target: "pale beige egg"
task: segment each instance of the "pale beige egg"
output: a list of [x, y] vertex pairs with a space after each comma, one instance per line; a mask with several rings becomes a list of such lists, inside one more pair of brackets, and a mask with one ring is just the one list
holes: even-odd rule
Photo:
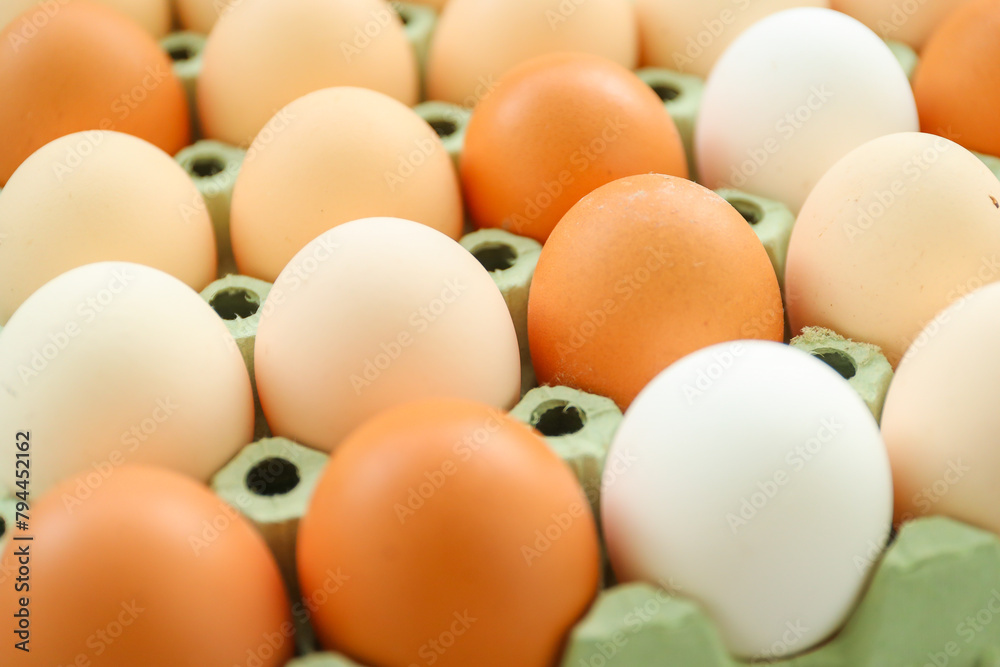
[[214, 279], [217, 265], [214, 231], [206, 206], [189, 176], [168, 154], [142, 139], [116, 132], [95, 130], [66, 135], [39, 149], [17, 169], [0, 195], [0, 324], [5, 323], [17, 307], [35, 290], [49, 280], [77, 266], [100, 261], [121, 260], [149, 265], [174, 275], [198, 291]]
[[911, 0], [903, 3], [899, 0], [831, 0], [831, 7], [855, 17], [885, 39], [903, 42], [915, 49], [921, 49], [926, 41], [941, 23], [956, 9], [969, 1], [967, 0]]
[[[119, 11], [133, 20], [144, 28], [155, 38], [162, 38], [170, 31], [172, 19], [170, 0], [92, 0]], [[37, 27], [60, 10], [69, 0], [4, 0], [0, 5], [0, 29], [1, 29], [31, 7], [37, 5], [42, 7], [44, 14], [30, 17], [28, 21], [34, 21]]]

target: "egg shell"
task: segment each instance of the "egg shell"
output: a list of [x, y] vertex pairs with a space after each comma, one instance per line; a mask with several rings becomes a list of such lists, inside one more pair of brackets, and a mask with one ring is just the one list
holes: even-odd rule
[[826, 8], [788, 9], [759, 21], [739, 36], [720, 57], [707, 81], [695, 133], [695, 148], [701, 182], [710, 188], [733, 187], [783, 202], [796, 213], [815, 184], [836, 161], [857, 146], [882, 135], [918, 129], [916, 109], [909, 83], [894, 55], [880, 38], [856, 20]]
[[[155, 38], [162, 38], [170, 31], [172, 20], [170, 0], [95, 0], [98, 2], [127, 16], [140, 25]], [[44, 13], [34, 20], [37, 25], [58, 13], [70, 0], [5, 0], [0, 9], [0, 30], [15, 20], [23, 27], [24, 19], [21, 15], [36, 6], [41, 5]]]
[[918, 50], [923, 48], [928, 39], [951, 14], [969, 2], [969, 0], [924, 0], [902, 3], [897, 0], [831, 0], [832, 8], [845, 13], [859, 20], [886, 40], [894, 40], [902, 42]]
[[148, 265], [171, 274], [195, 289], [201, 289], [214, 279], [216, 268], [216, 245], [211, 219], [199, 192], [183, 169], [167, 154], [147, 142], [130, 135], [95, 130], [63, 136], [38, 150], [17, 169], [0, 196], [0, 315], [0, 324], [5, 323], [21, 303], [44, 283], [73, 268], [94, 262], [120, 260]]
[[734, 39], [756, 22], [773, 13], [795, 7], [829, 7], [829, 0], [704, 0], [693, 2], [686, 0], [636, 0], [635, 5], [639, 30], [641, 53], [640, 61], [645, 66], [653, 66], [706, 77], [721, 54]]
[[236, 145], [248, 146], [277, 111], [308, 93], [333, 86], [356, 86], [380, 91], [412, 107], [418, 100], [418, 75], [415, 54], [396, 12], [384, 0], [243, 0], [224, 13], [210, 35], [203, 57], [203, 69], [197, 85], [199, 114], [205, 136]]
[[617, 180], [587, 195], [567, 213], [543, 247], [529, 295], [528, 332], [535, 371], [541, 384], [564, 384], [613, 399], [623, 410], [653, 376], [684, 355], [715, 343], [742, 338], [783, 339], [783, 311], [778, 283], [763, 246], [742, 216], [719, 196], [688, 180], [662, 175], [649, 174]]
[[579, 53], [561, 53], [541, 56], [516, 67], [503, 78], [498, 88], [475, 109], [467, 130], [460, 171], [468, 210], [477, 227], [497, 227], [544, 242], [561, 217], [584, 195], [617, 178], [651, 172], [687, 177], [688, 173], [683, 145], [676, 127], [657, 95], [633, 73], [606, 59]]
[[1000, 456], [995, 445], [1000, 422], [994, 403], [1000, 375], [1000, 357], [995, 350], [995, 340], [1000, 327], [1000, 285], [992, 284], [968, 294], [934, 317], [907, 351], [890, 386], [883, 413], [882, 428], [892, 464], [896, 501], [896, 520], [900, 522], [928, 514], [944, 515], [1000, 534]]
[[1000, 111], [1000, 31], [1000, 0], [975, 0], [962, 5], [934, 32], [925, 49], [914, 80], [914, 89], [921, 121], [921, 129], [948, 137], [969, 149], [1000, 157], [1000, 125], [996, 122]]
[[[240, 353], [221, 319], [195, 292], [176, 279], [156, 269], [123, 262], [104, 262], [76, 268], [45, 284], [21, 306], [0, 334], [0, 428], [13, 432], [29, 428], [37, 445], [32, 451], [31, 493], [38, 494], [73, 474], [85, 472], [100, 480], [127, 462], [156, 464], [205, 481], [251, 439], [253, 428], [253, 401], [249, 378]], [[0, 440], [0, 454], [14, 461], [14, 439]], [[4, 488], [15, 490], [14, 466], [8, 467], [0, 480]]]
[[172, 71], [170, 59], [151, 36], [131, 19], [108, 7], [81, 0], [73, 0], [50, 14], [44, 6], [22, 15], [29, 23], [16, 19], [0, 33], [0, 90], [7, 91], [0, 111], [0, 185], [5, 185], [16, 168], [36, 150], [62, 135], [85, 130], [114, 130], [139, 136], [173, 155], [190, 141], [190, 121], [183, 87]]
[[[556, 663], [566, 634], [590, 604], [598, 587], [598, 540], [587, 500], [568, 467], [528, 427], [488, 406], [465, 401], [442, 399], [409, 403], [385, 412], [358, 428], [330, 460], [299, 529], [298, 564], [304, 595], [320, 589], [331, 568], [351, 578], [312, 618], [324, 648], [340, 650], [363, 664], [406, 667], [434, 654], [440, 667], [499, 666], [547, 667]], [[451, 634], [447, 651], [435, 651], [431, 641]]]
[[502, 295], [483, 266], [459, 244], [436, 231], [412, 221], [389, 218], [373, 218], [350, 222], [327, 231], [305, 247], [279, 275], [262, 309], [255, 347], [255, 373], [260, 400], [272, 432], [318, 449], [332, 451], [353, 428], [380, 411], [409, 400], [441, 396], [463, 397], [503, 408], [513, 406], [520, 393], [520, 364], [515, 330]]
[[319, 91], [303, 97], [279, 112], [251, 146], [240, 170], [234, 190], [230, 220], [233, 252], [241, 273], [273, 282], [284, 266], [311, 240], [340, 223], [372, 216], [393, 216], [421, 222], [457, 239], [462, 231], [462, 203], [458, 181], [450, 157], [432, 128], [408, 107], [378, 92], [358, 88], [342, 87]]
[[[712, 616], [729, 650], [742, 659], [771, 657], [774, 645], [783, 646], [782, 656], [805, 651], [831, 635], [846, 618], [860, 594], [873, 561], [865, 556], [874, 548], [877, 554], [888, 538], [892, 508], [892, 483], [886, 451], [869, 408], [835, 370], [807, 354], [770, 341], [737, 341], [703, 349], [674, 364], [650, 383], [627, 411], [609, 452], [602, 483], [602, 518], [610, 559], [620, 582], [639, 580], [671, 586], [681, 595], [694, 599]], [[788, 623], [798, 624], [795, 639], [788, 641]]]
[[[249, 652], [257, 656], [257, 667], [279, 667], [292, 657], [294, 647], [290, 637], [291, 611], [277, 567], [265, 543], [250, 524], [204, 486], [177, 473], [153, 467], [129, 465], [92, 485], [87, 475], [65, 481], [30, 507], [31, 542], [10, 542], [2, 555], [4, 571], [17, 571], [17, 547], [30, 549], [30, 654], [15, 650], [13, 639], [0, 645], [0, 660], [6, 665], [47, 667], [58, 665], [173, 667], [181, 664], [196, 667], [242, 664]], [[0, 590], [0, 610], [11, 616], [18, 607], [19, 593], [11, 583]], [[33, 428], [31, 443], [32, 454], [49, 446]], [[81, 484], [91, 491], [86, 499], [68, 502]], [[267, 636], [278, 640], [269, 645]]]
[[220, 16], [231, 11], [233, 6], [237, 4], [237, 0], [174, 0], [178, 22], [186, 30], [204, 34], [209, 34]]
[[1000, 183], [980, 160], [957, 144], [941, 137], [918, 133], [902, 133], [873, 140], [851, 152], [824, 175], [799, 213], [790, 242], [786, 278], [786, 299], [792, 331], [809, 326], [821, 326], [853, 339], [878, 345], [894, 367], [913, 339], [936, 313], [965, 293], [1000, 278], [996, 255], [1000, 250]]
[[589, 0], [577, 4], [561, 0], [451, 0], [441, 14], [431, 45], [427, 67], [428, 98], [473, 107], [488, 93], [499, 85], [499, 80], [518, 64], [544, 54], [560, 52], [583, 52], [609, 59], [628, 69], [636, 67], [638, 48], [635, 17], [630, 0]]

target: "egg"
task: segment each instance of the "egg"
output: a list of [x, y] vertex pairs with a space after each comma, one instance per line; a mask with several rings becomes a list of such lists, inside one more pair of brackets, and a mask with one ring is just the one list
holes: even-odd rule
[[1000, 183], [980, 160], [958, 145], [941, 137], [918, 133], [902, 133], [876, 139], [851, 152], [826, 173], [810, 195], [796, 221], [789, 246], [785, 285], [790, 324], [794, 332], [808, 326], [822, 326], [850, 338], [878, 345], [894, 367], [907, 347], [937, 312], [972, 288], [1000, 279], [1000, 266], [994, 261], [1000, 249]]
[[497, 227], [544, 242], [561, 217], [584, 195], [614, 179], [650, 171], [684, 177], [688, 174], [683, 145], [678, 131], [658, 96], [634, 74], [608, 60], [585, 54], [552, 54], [525, 62], [504, 76], [498, 88], [477, 107], [467, 128], [460, 168], [464, 194], [471, 215], [478, 227]]
[[629, 407], [611, 445], [602, 482], [602, 519], [609, 556], [620, 582], [639, 580], [665, 586], [698, 602], [709, 613], [731, 653], [753, 662], [776, 659], [807, 650], [830, 636], [848, 616], [888, 538], [892, 509], [892, 483], [888, 459], [876, 422], [857, 393], [834, 369], [805, 353], [773, 342], [739, 341], [709, 347], [682, 359], [656, 377]]
[[105, 260], [122, 260], [149, 265], [174, 275], [198, 291], [215, 278], [217, 260], [214, 232], [209, 214], [199, 192], [185, 171], [167, 154], [145, 141], [127, 134], [96, 130], [66, 135], [39, 149], [17, 169], [0, 195], [0, 313], [2, 325], [28, 296], [47, 281], [77, 266]]
[[1000, 430], [1000, 424], [994, 400], [1000, 385], [1000, 357], [995, 350], [995, 342], [1000, 326], [1000, 284], [991, 284], [969, 293], [935, 316], [907, 350], [890, 387], [883, 413], [882, 429], [892, 465], [895, 490], [896, 521], [901, 522], [929, 514], [944, 515], [1000, 534], [1000, 454], [996, 447], [996, 435]]
[[461, 194], [451, 159], [433, 129], [409, 108], [381, 93], [357, 88], [343, 87], [318, 91], [293, 102], [274, 117], [252, 145], [237, 177], [231, 208], [231, 233], [233, 252], [241, 273], [273, 282], [282, 269], [309, 241], [338, 224], [371, 216], [394, 216], [421, 222], [457, 240], [463, 225]]
[[[79, 472], [105, 478], [127, 462], [156, 464], [205, 481], [252, 439], [254, 411], [249, 377], [239, 350], [220, 317], [191, 288], [159, 270], [127, 262], [103, 262], [75, 268], [46, 283], [22, 304], [0, 334], [0, 429], [11, 433], [27, 429], [38, 444], [31, 459], [31, 490], [38, 495], [59, 481]], [[0, 439], [0, 454], [10, 461], [16, 459], [14, 438]], [[4, 467], [0, 487], [16, 491], [14, 466]]]
[[933, 34], [922, 53], [913, 84], [921, 123], [921, 129], [947, 137], [970, 149], [1000, 157], [1000, 126], [996, 123], [1000, 110], [1000, 43], [997, 38], [1000, 28], [1000, 0], [974, 0], [964, 4], [950, 15]]
[[331, 570], [350, 579], [315, 612], [313, 622], [322, 645], [342, 652], [365, 664], [400, 667], [433, 662], [440, 667], [547, 667], [556, 664], [566, 635], [596, 595], [599, 578], [599, 553], [595, 525], [586, 497], [571, 471], [530, 428], [487, 405], [452, 399], [411, 402], [382, 413], [353, 432], [325, 469], [299, 530], [298, 569], [304, 595], [320, 591]]
[[896, 0], [831, 0], [832, 7], [861, 21], [884, 39], [902, 42], [917, 50], [922, 49], [925, 43], [941, 23], [952, 13], [970, 0], [912, 0], [908, 2], [900, 2]]
[[[95, 0], [100, 3], [118, 11], [132, 19], [157, 39], [164, 37], [170, 30], [172, 21], [170, 0]], [[37, 27], [39, 23], [45, 23], [70, 0], [5, 0], [0, 9], [0, 30], [31, 8], [41, 5], [43, 14], [19, 18], [18, 22], [23, 26], [26, 19]]]
[[501, 78], [516, 65], [541, 55], [562, 52], [583, 52], [606, 58], [628, 69], [634, 69], [637, 63], [637, 43], [635, 13], [630, 0], [589, 0], [582, 2], [559, 0], [450, 0], [441, 15], [431, 42], [426, 74], [428, 98], [473, 107], [498, 85]]
[[242, 0], [225, 10], [210, 35], [203, 53], [203, 64], [197, 87], [198, 113], [205, 136], [236, 145], [249, 145], [276, 111], [310, 92], [334, 86], [355, 86], [377, 90], [411, 106], [417, 103], [419, 85], [416, 58], [401, 21], [389, 3], [380, 0]]
[[476, 400], [501, 408], [509, 408], [518, 399], [520, 387], [520, 360], [515, 330], [502, 295], [484, 267], [458, 243], [422, 224], [394, 218], [372, 218], [349, 222], [324, 233], [302, 249], [277, 278], [263, 306], [255, 346], [255, 374], [261, 405], [273, 433], [325, 451], [332, 451], [351, 430], [376, 413], [406, 401], [430, 397], [450, 396]]
[[756, 22], [773, 13], [795, 7], [829, 7], [829, 0], [703, 0], [696, 2], [685, 0], [636, 0], [635, 5], [639, 30], [642, 63], [646, 66], [660, 67], [707, 77], [719, 56], [736, 37]]
[[860, 22], [836, 11], [818, 8], [801, 8], [782, 11], [759, 21], [734, 40], [719, 59], [707, 80], [695, 132], [695, 152], [702, 183], [711, 188], [732, 187], [781, 201], [796, 213], [819, 178], [840, 158], [859, 145], [885, 134], [918, 130], [915, 102], [907, 77], [886, 44]]
[[0, 111], [0, 185], [5, 185], [16, 168], [35, 151], [58, 137], [84, 130], [115, 130], [141, 137], [173, 155], [190, 141], [190, 121], [184, 89], [172, 70], [170, 58], [147, 32], [123, 14], [102, 5], [76, 0], [52, 10], [49, 3], [22, 15], [0, 32], [0, 89], [6, 92]]
[[237, 4], [237, 0], [174, 0], [178, 21], [185, 30], [208, 35], [222, 14], [231, 11], [232, 7]]
[[590, 193], [566, 214], [543, 247], [532, 282], [528, 307], [528, 335], [535, 372], [541, 384], [566, 385], [611, 398], [624, 410], [644, 386], [666, 367], [690, 352], [720, 342], [743, 338], [759, 338], [780, 341], [783, 335], [783, 311], [778, 282], [764, 248], [744, 218], [721, 197], [690, 181], [665, 175], [649, 174], [617, 180]]
[[[16, 590], [12, 579], [0, 589], [0, 608], [11, 615], [21, 608], [20, 596], [28, 596], [28, 654], [16, 649], [14, 633], [0, 645], [0, 662], [6, 665], [118, 667], [122, 665], [212, 667], [245, 663], [253, 655], [256, 667], [281, 667], [294, 653], [290, 607], [277, 566], [266, 544], [251, 524], [202, 485], [172, 471], [129, 464], [103, 479], [85, 475], [64, 482], [31, 506], [28, 532], [33, 541], [10, 541], [3, 554], [3, 572], [16, 572], [19, 562], [18, 548], [27, 549], [30, 566], [27, 588]], [[29, 449], [34, 457], [52, 445], [33, 430]]]

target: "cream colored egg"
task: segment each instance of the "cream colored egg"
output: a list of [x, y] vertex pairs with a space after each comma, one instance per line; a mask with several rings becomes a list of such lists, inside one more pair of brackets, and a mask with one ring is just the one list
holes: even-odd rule
[[937, 27], [948, 17], [950, 13], [969, 0], [831, 0], [832, 7], [861, 21], [884, 39], [904, 42], [915, 49], [919, 50]]
[[[78, 501], [126, 462], [145, 463], [171, 468], [205, 481], [252, 438], [254, 413], [250, 382], [241, 354], [221, 319], [191, 288], [159, 270], [127, 262], [102, 262], [76, 268], [47, 283], [26, 301], [0, 333], [0, 428], [4, 432], [31, 431], [31, 496], [76, 473], [86, 473], [86, 484], [74, 496]], [[0, 456], [14, 462], [14, 437], [0, 439]], [[14, 490], [14, 465], [3, 466], [2, 487]]]
[[919, 133], [902, 133], [876, 139], [851, 152], [824, 175], [804, 205], [791, 235], [786, 273], [787, 307], [793, 332], [807, 326], [824, 326], [850, 338], [879, 345], [894, 366], [923, 327], [945, 306], [971, 290], [1000, 278], [1000, 183], [978, 157], [945, 138]]
[[773, 13], [795, 7], [829, 7], [830, 0], [701, 0], [694, 2], [687, 0], [636, 0], [635, 7], [638, 21], [642, 62], [644, 66], [661, 67], [706, 77], [721, 53], [740, 34], [757, 21]]
[[243, 0], [224, 12], [210, 35], [203, 56], [203, 69], [198, 81], [198, 106], [202, 130], [207, 137], [238, 145], [248, 145], [277, 111], [303, 95], [332, 86], [357, 86], [380, 91], [410, 106], [418, 101], [418, 73], [415, 55], [398, 15], [385, 0]]
[[17, 307], [36, 289], [61, 273], [84, 264], [109, 260], [123, 260], [145, 264], [168, 272], [199, 291], [215, 278], [217, 264], [214, 233], [208, 210], [189, 176], [168, 154], [143, 140], [123, 133], [96, 130], [63, 136], [38, 150], [17, 169], [0, 195], [0, 324], [5, 323]]
[[1000, 285], [991, 284], [968, 295], [937, 315], [914, 341], [899, 366], [888, 393], [882, 419], [882, 430], [891, 460], [895, 488], [896, 520], [904, 521], [928, 514], [943, 515], [1000, 533], [1000, 450], [997, 446], [997, 435], [1000, 431], [1000, 413], [995, 406], [1000, 387], [1000, 356], [996, 342], [1000, 332]]
[[[170, 31], [172, 20], [171, 0], [92, 0], [117, 10], [134, 20], [156, 38], [162, 38]], [[60, 7], [70, 0], [4, 0], [0, 5], [0, 30], [32, 6], [41, 5], [45, 13], [31, 18], [35, 23], [42, 24], [46, 15], [50, 16], [59, 11]]]
[[381, 215], [401, 217], [425, 224], [457, 239], [462, 229], [461, 195], [453, 163], [433, 129], [409, 108], [385, 95], [369, 90], [345, 87], [318, 91], [297, 100], [278, 113], [258, 136], [244, 160], [233, 194], [231, 224], [232, 248], [241, 273], [273, 281], [288, 261], [312, 239], [334, 226], [355, 219]]
[[520, 364], [516, 336], [506, 304], [486, 269], [458, 243], [425, 225], [394, 218], [372, 218], [353, 221], [326, 232], [304, 247], [280, 274], [263, 307], [255, 347], [255, 373], [261, 404], [273, 433], [331, 452], [354, 427], [381, 411], [401, 403], [431, 397], [466, 398], [507, 410], [519, 398]]
[[695, 141], [696, 159], [702, 183], [711, 188], [733, 187], [781, 201], [797, 212], [815, 183], [840, 157], [867, 141], [886, 134], [918, 130], [916, 106], [908, 80], [895, 57], [881, 39], [858, 21], [829, 9], [803, 8], [782, 11], [759, 21], [738, 37], [720, 57], [707, 81], [697, 123]]
[[449, 0], [435, 30], [427, 67], [428, 98], [472, 107], [497, 85], [498, 80], [512, 67], [524, 61], [543, 54], [569, 51], [584, 52], [605, 57], [631, 69], [636, 67], [638, 50], [634, 9], [630, 0], [587, 0], [583, 2], [568, 0]]
[[209, 34], [219, 17], [231, 9], [231, 7], [237, 4], [238, 0], [175, 0], [176, 11], [178, 19], [182, 27], [186, 30], [205, 34]]

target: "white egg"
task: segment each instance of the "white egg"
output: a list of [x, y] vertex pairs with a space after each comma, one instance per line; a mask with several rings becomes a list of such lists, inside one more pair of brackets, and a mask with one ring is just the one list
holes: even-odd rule
[[849, 615], [887, 538], [892, 514], [892, 486], [887, 454], [874, 419], [856, 392], [836, 371], [810, 355], [776, 342], [742, 341], [708, 347], [675, 363], [654, 379], [629, 407], [608, 454], [602, 485], [602, 514], [609, 555], [621, 581], [641, 580], [663, 585], [699, 602], [714, 619], [730, 652], [745, 658], [770, 659], [805, 651], [831, 635]]
[[891, 51], [875, 33], [856, 20], [830, 9], [799, 8], [782, 11], [758, 22], [737, 38], [718, 60], [707, 81], [696, 128], [695, 147], [702, 183], [711, 188], [734, 187], [782, 201], [797, 212], [815, 183], [832, 164], [855, 147], [884, 134], [918, 130], [917, 110], [908, 80]]

